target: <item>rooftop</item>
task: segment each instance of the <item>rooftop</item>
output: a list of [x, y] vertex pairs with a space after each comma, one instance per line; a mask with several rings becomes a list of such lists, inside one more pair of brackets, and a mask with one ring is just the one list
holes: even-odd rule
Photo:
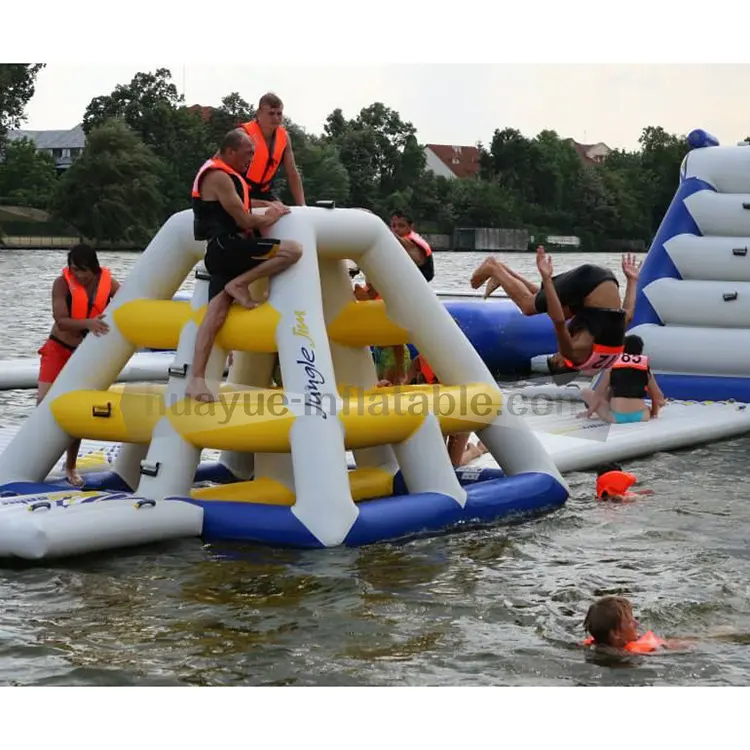
[[25, 138], [34, 141], [36, 148], [40, 150], [46, 149], [78, 148], [83, 149], [85, 146], [85, 135], [80, 124], [69, 130], [15, 130], [8, 133], [8, 140], [19, 140]]

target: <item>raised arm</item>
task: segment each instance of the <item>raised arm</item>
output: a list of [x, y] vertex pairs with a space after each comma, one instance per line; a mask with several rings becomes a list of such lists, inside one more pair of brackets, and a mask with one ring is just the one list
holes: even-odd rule
[[542, 281], [542, 288], [544, 289], [547, 302], [547, 313], [554, 325], [560, 354], [571, 362], [575, 355], [575, 351], [572, 340], [567, 327], [562, 305], [552, 281], [553, 265], [551, 257], [546, 254], [541, 246], [537, 251], [537, 265]]
[[626, 312], [626, 327], [633, 319], [635, 308], [637, 285], [641, 264], [631, 252], [622, 257], [622, 269], [627, 281], [625, 294], [623, 300], [623, 307]]

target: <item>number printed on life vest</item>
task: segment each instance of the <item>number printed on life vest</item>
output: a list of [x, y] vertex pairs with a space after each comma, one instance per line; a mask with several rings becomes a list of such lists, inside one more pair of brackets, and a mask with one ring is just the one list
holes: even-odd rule
[[629, 364], [638, 365], [642, 363], [643, 359], [642, 355], [637, 355], [624, 353], [619, 356], [620, 362], [624, 364]]

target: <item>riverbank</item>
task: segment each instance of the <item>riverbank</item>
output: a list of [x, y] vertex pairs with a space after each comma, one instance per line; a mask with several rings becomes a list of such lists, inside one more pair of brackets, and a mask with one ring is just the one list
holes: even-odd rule
[[[0, 238], [0, 252], [4, 249], [11, 250], [27, 250], [31, 251], [40, 250], [55, 250], [66, 251], [71, 247], [83, 241], [80, 237], [10, 236]], [[92, 244], [97, 251], [115, 250], [129, 252], [139, 252], [143, 250], [143, 246], [136, 246], [125, 243], [97, 242]]]

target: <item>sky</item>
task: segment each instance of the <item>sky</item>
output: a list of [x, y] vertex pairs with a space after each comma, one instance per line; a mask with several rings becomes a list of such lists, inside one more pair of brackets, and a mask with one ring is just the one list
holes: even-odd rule
[[347, 117], [355, 117], [361, 108], [380, 100], [416, 127], [420, 142], [459, 145], [488, 144], [496, 128], [514, 127], [530, 138], [543, 129], [553, 129], [562, 137], [571, 137], [582, 143], [604, 142], [612, 148], [636, 149], [642, 128], [659, 124], [669, 132], [686, 134], [694, 128], [702, 128], [717, 136], [722, 144], [736, 143], [750, 134], [750, 99], [745, 95], [750, 77], [750, 65], [546, 64], [318, 64], [258, 65], [164, 62], [75, 64], [51, 63], [38, 75], [36, 93], [27, 107], [26, 129], [68, 129], [78, 124], [91, 98], [110, 93], [117, 84], [128, 83], [136, 72], [168, 67], [187, 104], [218, 105], [223, 96], [235, 90], [251, 103], [270, 89], [283, 98], [286, 115], [311, 132], [321, 133], [326, 116], [338, 106]]

